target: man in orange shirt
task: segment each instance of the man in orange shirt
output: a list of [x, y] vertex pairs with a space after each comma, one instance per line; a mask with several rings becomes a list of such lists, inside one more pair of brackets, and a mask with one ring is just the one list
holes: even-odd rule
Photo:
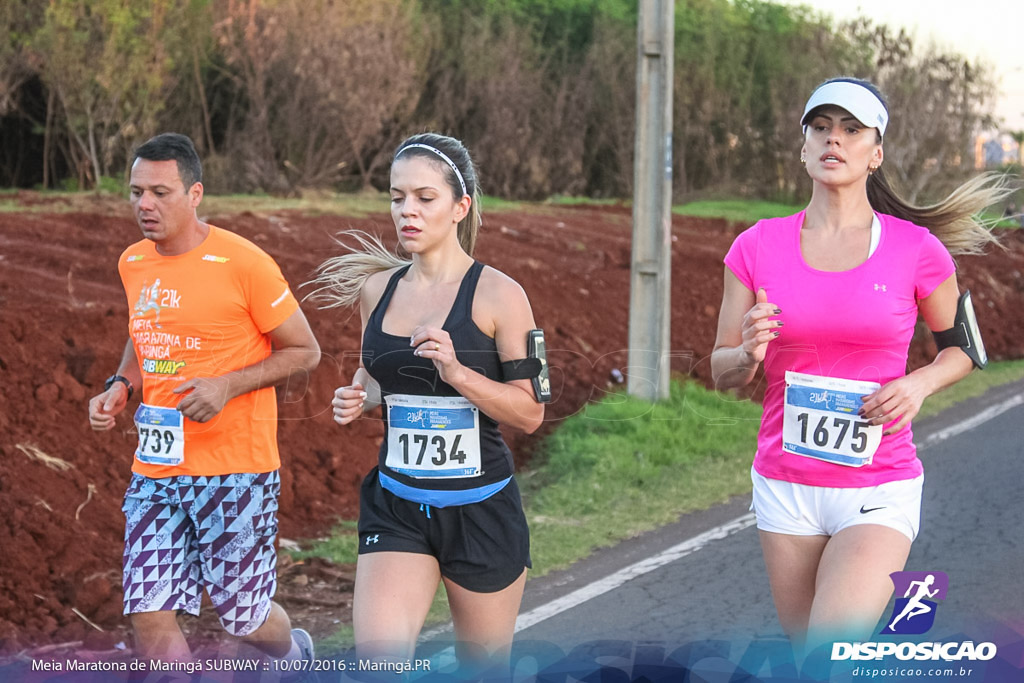
[[134, 417], [139, 439], [123, 507], [126, 519], [123, 577], [125, 613], [130, 615], [140, 656], [185, 662], [192, 656], [175, 617], [179, 609], [198, 615], [203, 589], [207, 591], [225, 629], [275, 658], [312, 658], [312, 642], [307, 632], [292, 628], [286, 612], [272, 600], [276, 587], [277, 500], [280, 488], [275, 385], [313, 370], [321, 358], [318, 343], [276, 263], [254, 244], [235, 234], [199, 221], [196, 210], [203, 197], [200, 161], [190, 138], [162, 133], [137, 148], [130, 178], [131, 202], [144, 239], [122, 252], [118, 265], [130, 308], [129, 338], [118, 371], [106, 381], [105, 391], [89, 400], [89, 417], [92, 430], [109, 431], [138, 386], [144, 395]]

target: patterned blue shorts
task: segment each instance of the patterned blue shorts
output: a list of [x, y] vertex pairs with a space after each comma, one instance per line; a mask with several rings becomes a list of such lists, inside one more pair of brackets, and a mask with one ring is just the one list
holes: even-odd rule
[[207, 591], [225, 629], [233, 635], [244, 636], [256, 630], [267, 618], [276, 589], [276, 549], [277, 515], [280, 480], [277, 470], [266, 473], [244, 473], [214, 476], [181, 476], [152, 479], [133, 473], [122, 507], [126, 520], [123, 566], [124, 614], [180, 609], [197, 616], [204, 587]]

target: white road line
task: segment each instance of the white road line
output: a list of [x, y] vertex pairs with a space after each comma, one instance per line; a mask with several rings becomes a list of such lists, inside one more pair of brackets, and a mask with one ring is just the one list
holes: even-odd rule
[[[574, 591], [562, 597], [519, 615], [516, 622], [515, 632], [519, 632], [556, 615], [612, 590], [633, 579], [699, 550], [712, 541], [723, 539], [755, 524], [754, 513], [749, 513], [727, 523], [721, 525]], [[918, 446], [919, 451], [975, 428], [1011, 409], [1024, 403], [1024, 392], [988, 408], [969, 418], [930, 434]], [[432, 658], [436, 664], [449, 665], [454, 662], [454, 649], [446, 648]], [[420, 641], [434, 637], [450, 630], [450, 625], [431, 630]]]
[[952, 437], [975, 428], [988, 421], [1019, 405], [1024, 404], [1024, 392], [988, 408], [960, 422], [932, 433], [918, 445], [918, 451], [923, 450]]
[[[520, 615], [517, 620], [515, 630], [518, 632], [620, 586], [628, 581], [699, 550], [711, 541], [721, 539], [755, 524], [754, 514], [750, 513], [699, 535], [572, 592], [560, 598]], [[918, 449], [922, 450], [955, 436], [975, 428], [1011, 409], [1024, 403], [1024, 392], [984, 410], [969, 418], [931, 434], [919, 444]]]
[[[602, 579], [593, 582], [562, 597], [519, 615], [516, 622], [515, 633], [525, 629], [610, 591], [629, 581], [697, 551], [713, 541], [720, 540], [755, 524], [754, 513], [748, 513], [736, 519], [707, 531], [620, 570]], [[431, 657], [431, 671], [446, 671], [455, 665], [454, 647], [447, 647]], [[449, 631], [451, 626], [444, 626], [423, 634], [419, 640], [423, 642]]]
[[564, 596], [519, 615], [514, 631], [518, 632], [614, 589], [633, 579], [699, 550], [712, 541], [723, 539], [754, 524], [755, 520], [753, 513], [749, 513], [727, 523], [714, 528], [618, 571], [604, 578], [591, 583]]

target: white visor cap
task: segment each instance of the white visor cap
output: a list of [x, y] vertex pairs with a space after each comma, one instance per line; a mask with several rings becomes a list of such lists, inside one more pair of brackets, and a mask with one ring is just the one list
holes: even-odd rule
[[877, 96], [864, 86], [848, 81], [835, 81], [821, 86], [812, 94], [805, 107], [801, 120], [804, 132], [806, 134], [808, 114], [814, 109], [823, 105], [833, 105], [841, 107], [851, 113], [860, 123], [870, 128], [877, 128], [880, 134], [884, 136], [889, 117], [885, 106]]

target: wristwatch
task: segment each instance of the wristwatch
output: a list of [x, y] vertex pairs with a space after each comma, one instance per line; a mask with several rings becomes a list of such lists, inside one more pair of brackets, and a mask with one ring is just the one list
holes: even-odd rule
[[110, 389], [115, 382], [121, 382], [126, 386], [128, 393], [128, 399], [130, 400], [133, 394], [134, 389], [132, 383], [125, 377], [118, 374], [114, 374], [105, 380], [104, 387], [105, 391]]

